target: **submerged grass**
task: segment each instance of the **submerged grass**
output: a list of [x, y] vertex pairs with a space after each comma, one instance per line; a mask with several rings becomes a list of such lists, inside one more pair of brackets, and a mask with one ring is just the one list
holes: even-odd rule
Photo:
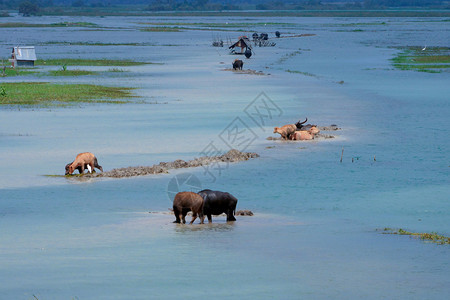
[[0, 76], [4, 77], [5, 76], [15, 76], [28, 75], [38, 73], [37, 71], [32, 71], [28, 69], [24, 69], [14, 68], [16, 69], [6, 67], [3, 72], [3, 67], [0, 71]]
[[440, 235], [435, 232], [427, 233], [421, 233], [411, 232], [401, 229], [384, 228], [383, 233], [384, 234], [389, 234], [406, 235], [417, 238], [419, 238], [422, 240], [431, 242], [442, 245], [446, 244], [450, 244], [450, 237], [445, 237], [447, 236]]
[[110, 87], [86, 84], [57, 84], [41, 82], [23, 82], [19, 83], [4, 83], [0, 84], [0, 88], [3, 92], [0, 96], [0, 105], [18, 105], [61, 106], [79, 103], [127, 103], [126, 98], [134, 97], [131, 92], [132, 88], [118, 87]]
[[31, 23], [15, 22], [7, 22], [3, 23], [0, 23], [0, 28], [9, 28], [30, 27], [97, 27], [98, 25], [93, 23], [85, 22], [63, 22], [48, 24], [35, 24]]
[[391, 59], [393, 66], [398, 69], [403, 70], [412, 70], [424, 72], [435, 73], [439, 73], [446, 69], [450, 68], [450, 48], [446, 47], [407, 47], [402, 49], [403, 51], [397, 54], [397, 56]]
[[62, 42], [54, 41], [51, 41], [47, 42], [39, 43], [42, 45], [58, 45], [79, 46], [145, 46], [152, 45], [154, 44], [146, 43], [111, 43], [91, 42], [66, 42], [60, 41]]
[[38, 59], [35, 64], [38, 65], [55, 65], [78, 66], [136, 66], [150, 64], [155, 64], [150, 62], [140, 62], [129, 60], [119, 60], [97, 59], [50, 59], [46, 60]]
[[48, 73], [52, 76], [75, 76], [94, 75], [99, 73], [94, 71], [78, 70], [52, 70]]
[[317, 75], [307, 72], [298, 71], [294, 70], [287, 69], [286, 72], [291, 73], [300, 74], [306, 76], [313, 77], [317, 77]]

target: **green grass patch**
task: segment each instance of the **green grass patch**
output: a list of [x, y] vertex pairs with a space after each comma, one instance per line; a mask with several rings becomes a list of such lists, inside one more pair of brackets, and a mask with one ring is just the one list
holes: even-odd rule
[[78, 70], [52, 70], [48, 73], [52, 76], [75, 76], [94, 75], [99, 73], [94, 71]]
[[4, 77], [13, 76], [21, 76], [34, 74], [39, 72], [36, 71], [32, 71], [28, 69], [22, 69], [18, 68], [12, 69], [14, 68], [7, 67], [3, 73], [3, 68], [0, 69], [0, 76]]
[[423, 72], [435, 73], [439, 73], [450, 68], [450, 48], [446, 47], [404, 47], [395, 57], [391, 59], [392, 65], [396, 68], [402, 70], [411, 70]]
[[48, 41], [50, 42], [39, 43], [42, 45], [57, 45], [78, 46], [146, 46], [151, 45], [153, 44], [145, 43], [110, 43], [90, 42], [68, 42]]
[[154, 64], [150, 62], [140, 62], [129, 60], [119, 60], [97, 59], [99, 60], [93, 59], [50, 59], [46, 60], [38, 59], [35, 63], [35, 65], [55, 65], [78, 66], [136, 66], [148, 64]]
[[94, 23], [86, 22], [61, 22], [57, 23], [53, 23], [49, 25], [52, 27], [97, 27], [98, 25]]
[[157, 26], [153, 27], [149, 27], [141, 29], [140, 30], [144, 32], [180, 32], [183, 30], [179, 27], [175, 27], [161, 26]]
[[406, 235], [426, 241], [442, 245], [446, 244], [450, 244], [450, 237], [445, 237], [447, 236], [440, 235], [435, 232], [427, 233], [421, 233], [411, 232], [401, 229], [384, 228], [383, 233], [384, 234], [389, 234]]
[[128, 102], [124, 98], [136, 97], [131, 94], [131, 88], [117, 87], [110, 87], [86, 84], [60, 84], [37, 82], [23, 82], [19, 83], [4, 83], [0, 84], [0, 105], [20, 105], [61, 106], [84, 102], [85, 103], [124, 103]]
[[4, 23], [0, 23], [0, 28], [10, 28], [31, 27], [97, 27], [98, 25], [93, 23], [85, 22], [64, 22], [48, 24], [37, 24], [18, 22], [6, 22]]
[[229, 22], [221, 23], [211, 23], [189, 22], [141, 22], [140, 24], [146, 25], [165, 26], [196, 26], [200, 27], [221, 28], [235, 28], [263, 26], [277, 26], [275, 25], [282, 26], [296, 26], [299, 24], [291, 23], [281, 23], [269, 22], [265, 23], [261, 22], [255, 23], [240, 23], [242, 22], [234, 23]]
[[199, 27], [171, 26], [156, 26], [154, 27], [148, 27], [141, 29], [141, 31], [148, 32], [178, 32], [191, 30], [210, 31], [234, 31], [232, 32], [240, 31], [244, 32], [248, 30], [240, 29], [236, 29], [230, 30], [232, 29], [216, 28]]
[[317, 75], [311, 73], [299, 71], [293, 70], [292, 70], [289, 69], [285, 71], [289, 73], [300, 74], [306, 76], [313, 77], [317, 77]]

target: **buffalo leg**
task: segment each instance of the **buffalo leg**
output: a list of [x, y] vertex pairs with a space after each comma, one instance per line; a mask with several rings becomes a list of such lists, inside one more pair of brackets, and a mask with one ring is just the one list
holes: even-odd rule
[[208, 222], [211, 223], [212, 223], [212, 215], [211, 214], [207, 214]]
[[235, 217], [234, 217], [233, 213], [235, 209], [236, 208], [232, 208], [232, 207], [228, 209], [227, 214], [227, 221], [236, 221]]
[[181, 215], [176, 207], [173, 207], [174, 214], [176, 218], [176, 220], [172, 223], [180, 223], [181, 221], [180, 217]]

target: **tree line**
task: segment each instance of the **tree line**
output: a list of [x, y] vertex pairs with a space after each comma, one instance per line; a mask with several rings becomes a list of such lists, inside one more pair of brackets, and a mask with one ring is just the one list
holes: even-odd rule
[[103, 7], [119, 5], [140, 5], [142, 9], [149, 11], [209, 11], [232, 10], [240, 10], [244, 9], [251, 10], [304, 10], [308, 9], [315, 10], [361, 9], [377, 9], [414, 7], [450, 9], [450, 0], [341, 0], [337, 2], [334, 0], [293, 0], [289, 1], [275, 0], [249, 0], [245, 1], [231, 0], [108, 0], [104, 1], [100, 0], [24, 0], [18, 1], [4, 0], [0, 0], [0, 10], [18, 9], [20, 13], [27, 16], [31, 15], [35, 15], [48, 8], [57, 7], [73, 7], [77, 8], [96, 7]]

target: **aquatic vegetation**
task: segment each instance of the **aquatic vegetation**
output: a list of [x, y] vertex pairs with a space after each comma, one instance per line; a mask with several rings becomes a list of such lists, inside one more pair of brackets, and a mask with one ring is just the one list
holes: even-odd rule
[[54, 23], [50, 24], [50, 26], [55, 27], [94, 27], [98, 26], [97, 24], [89, 22], [60, 22], [58, 23]]
[[422, 72], [435, 73], [439, 73], [446, 69], [450, 68], [450, 48], [446, 47], [428, 47], [407, 47], [402, 49], [403, 51], [397, 54], [397, 56], [391, 59], [393, 66], [398, 69], [403, 70], [413, 70]]
[[400, 228], [401, 229], [393, 229], [387, 227], [383, 229], [383, 234], [389, 234], [406, 235], [417, 238], [419, 238], [422, 240], [431, 242], [442, 245], [446, 244], [450, 244], [450, 237], [445, 237], [447, 236], [440, 235], [435, 232], [427, 233], [422, 233], [410, 232]]
[[86, 84], [58, 84], [42, 82], [22, 82], [18, 83], [3, 83], [2, 86], [6, 92], [6, 96], [0, 97], [0, 105], [29, 105], [52, 106], [58, 106], [84, 102], [87, 103], [127, 103], [126, 98], [134, 97], [131, 92], [132, 88], [118, 87], [111, 87]]
[[299, 71], [293, 70], [288, 69], [287, 71], [286, 69], [286, 72], [298, 74], [301, 74], [307, 76], [313, 77], [317, 77], [317, 75], [311, 73]]
[[107, 72], [126, 72], [126, 70], [118, 68], [112, 68], [107, 70], [109, 71]]
[[0, 28], [8, 28], [29, 27], [97, 27], [98, 25], [93, 23], [85, 22], [64, 22], [48, 24], [37, 24], [18, 22], [7, 22], [5, 23], [0, 23]]
[[141, 22], [140, 24], [146, 25], [165, 26], [194, 26], [214, 28], [238, 28], [245, 27], [268, 26], [296, 26], [299, 24], [291, 23], [284, 23], [268, 22], [266, 23], [262, 22], [250, 23], [238, 22], [234, 23], [230, 22], [210, 23], [192, 22]]
[[13, 68], [8, 67], [6, 68], [0, 72], [1, 74], [1, 76], [13, 76], [28, 75], [33, 74], [38, 72], [36, 71], [32, 71], [27, 69]]
[[59, 70], [53, 70], [49, 71], [49, 74], [52, 76], [75, 76], [94, 75], [98, 73], [98, 72], [93, 71], [79, 70], [66, 70], [63, 69]]
[[79, 66], [136, 66], [148, 64], [155, 64], [150, 62], [140, 62], [129, 60], [120, 60], [98, 59], [49, 59], [45, 60], [39, 59], [34, 63], [37, 65], [56, 65]]
[[91, 42], [74, 42], [54, 41], [51, 41], [47, 42], [39, 43], [42, 45], [57, 45], [78, 46], [147, 46], [152, 45], [154, 44], [146, 43], [111, 43]]
[[178, 27], [157, 26], [156, 26], [154, 27], [149, 27], [141, 29], [140, 30], [144, 32], [178, 32], [182, 31], [182, 28]]

